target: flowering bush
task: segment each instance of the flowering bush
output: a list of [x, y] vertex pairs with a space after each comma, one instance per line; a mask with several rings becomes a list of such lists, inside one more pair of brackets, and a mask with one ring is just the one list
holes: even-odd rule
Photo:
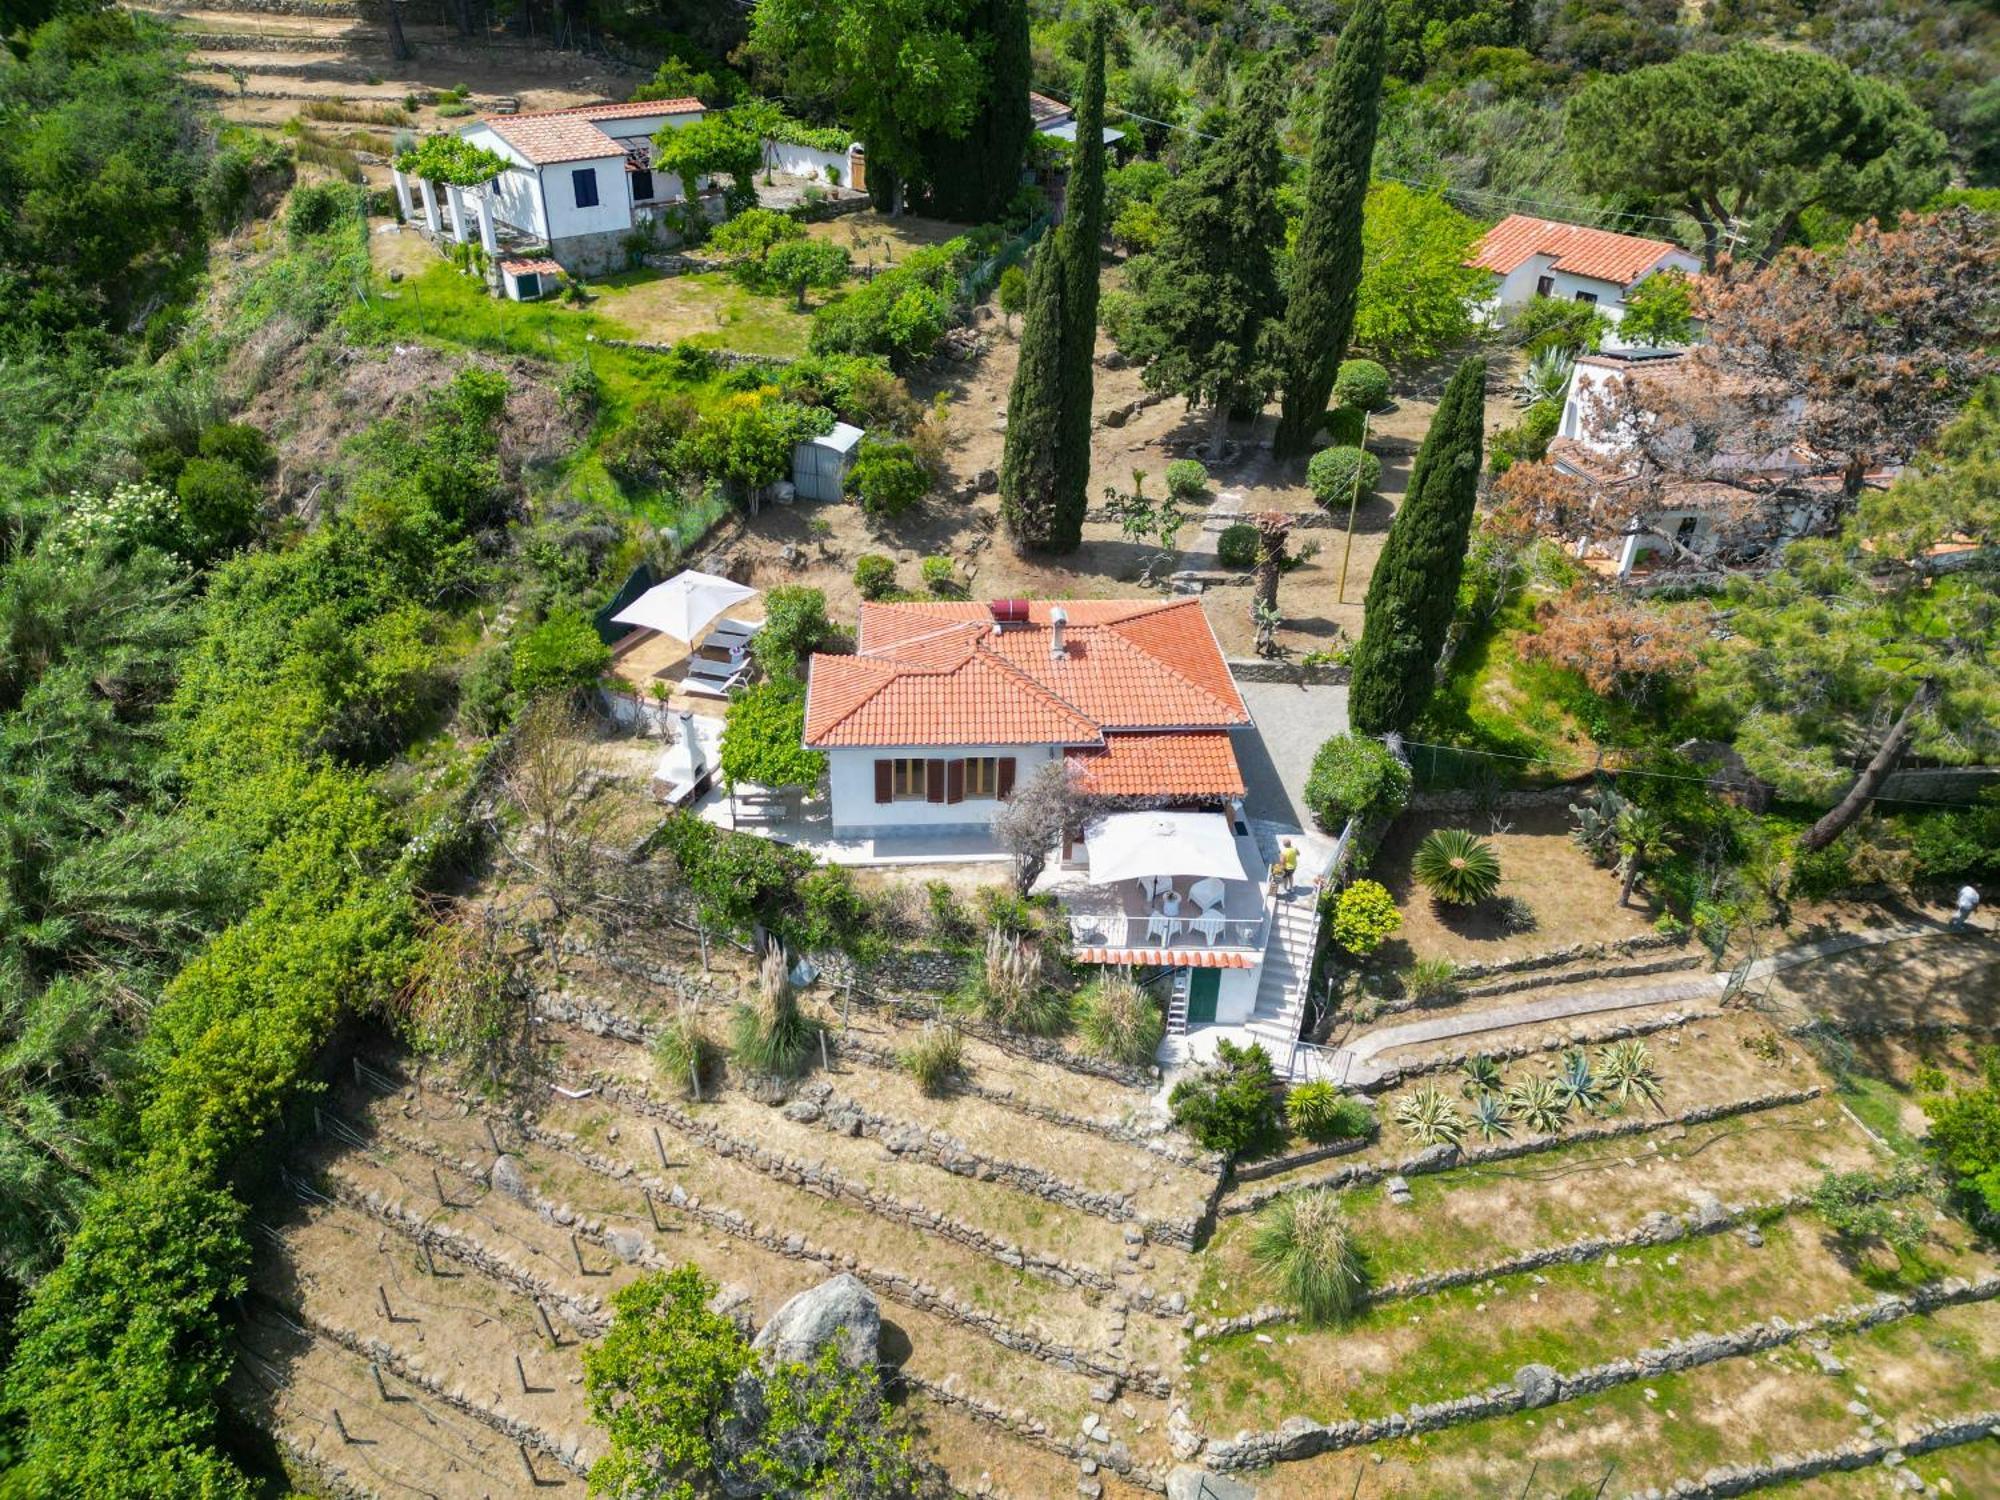
[[179, 503], [168, 491], [151, 482], [119, 483], [107, 496], [71, 490], [67, 507], [51, 529], [44, 544], [54, 554], [71, 558], [102, 549], [121, 556], [141, 545], [178, 554], [188, 543]]

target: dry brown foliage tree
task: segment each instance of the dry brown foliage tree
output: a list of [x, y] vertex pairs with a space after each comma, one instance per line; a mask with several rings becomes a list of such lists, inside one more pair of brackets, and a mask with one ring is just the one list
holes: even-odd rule
[[401, 1019], [412, 1044], [422, 1053], [461, 1062], [494, 1081], [517, 1071], [532, 1054], [531, 1003], [525, 988], [517, 984], [498, 948], [498, 934], [482, 912], [467, 903], [441, 903], [434, 908], [399, 996]]
[[1594, 693], [1638, 704], [1647, 700], [1693, 669], [1707, 631], [1699, 608], [1671, 606], [1578, 587], [1559, 599], [1545, 602], [1535, 611], [1540, 630], [1520, 640], [1519, 655], [1579, 673]]
[[582, 714], [560, 695], [552, 695], [533, 704], [522, 717], [501, 780], [507, 799], [520, 816], [522, 837], [510, 842], [510, 850], [558, 912], [565, 915], [586, 906], [597, 889], [603, 866], [603, 834], [609, 810], [592, 804], [589, 795], [594, 783], [590, 729]]

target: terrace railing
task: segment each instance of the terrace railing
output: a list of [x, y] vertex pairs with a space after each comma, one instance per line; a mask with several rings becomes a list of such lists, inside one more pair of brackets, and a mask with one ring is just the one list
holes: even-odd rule
[[1210, 949], [1263, 949], [1266, 935], [1265, 916], [1243, 917], [1204, 916], [1198, 913], [1169, 917], [1148, 914], [1072, 913], [1068, 917], [1074, 947], [1155, 948], [1195, 951]]

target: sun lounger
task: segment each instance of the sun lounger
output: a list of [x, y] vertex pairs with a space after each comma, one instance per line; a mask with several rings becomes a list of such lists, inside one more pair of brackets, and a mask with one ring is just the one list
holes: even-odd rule
[[747, 657], [735, 662], [716, 662], [698, 656], [689, 658], [682, 684], [685, 691], [693, 694], [727, 698], [733, 689], [742, 685], [751, 671], [752, 663]]

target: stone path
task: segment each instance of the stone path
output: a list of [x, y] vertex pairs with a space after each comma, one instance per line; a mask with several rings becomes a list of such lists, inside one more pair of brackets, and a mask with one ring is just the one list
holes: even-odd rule
[[[1369, 1087], [1390, 1071], [1373, 1061], [1379, 1054], [1400, 1047], [1575, 1016], [1721, 995], [1728, 983], [1728, 974], [1711, 974], [1652, 985], [1621, 989], [1588, 989], [1497, 1009], [1464, 1012], [1374, 1029], [1333, 1053], [1330, 1074], [1354, 1087]], [[1859, 949], [1944, 932], [1937, 923], [1906, 922], [1819, 939], [1754, 962], [1746, 972], [1746, 979], [1755, 980], [1812, 961]]]
[[1728, 975], [1711, 974], [1634, 988], [1584, 990], [1568, 994], [1559, 993], [1520, 1005], [1438, 1017], [1373, 1030], [1340, 1050], [1353, 1058], [1345, 1074], [1341, 1075], [1342, 1057], [1337, 1053], [1333, 1064], [1336, 1076], [1346, 1076], [1354, 1086], [1365, 1087], [1379, 1080], [1386, 1070], [1372, 1061], [1381, 1052], [1416, 1044], [1588, 1014], [1720, 996]]

